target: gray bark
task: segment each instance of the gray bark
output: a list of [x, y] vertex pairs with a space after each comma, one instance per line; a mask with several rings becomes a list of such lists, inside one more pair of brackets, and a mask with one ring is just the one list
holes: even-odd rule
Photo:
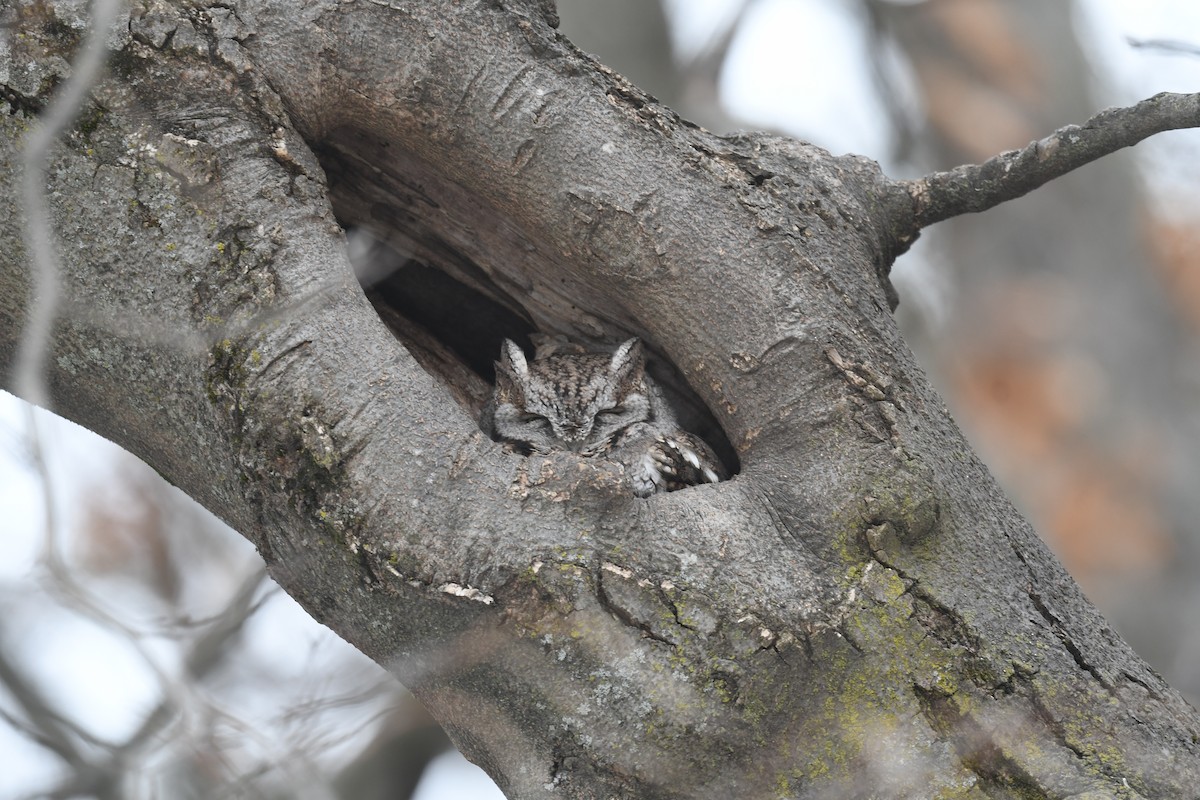
[[[1112, 633], [975, 458], [899, 336], [889, 308], [888, 266], [919, 231], [912, 184], [887, 181], [872, 162], [761, 134], [720, 138], [686, 124], [554, 33], [542, 2], [181, 2], [137, 2], [115, 40], [110, 69], [46, 169], [64, 296], [47, 363], [53, 409], [127, 447], [255, 542], [276, 580], [317, 618], [394, 672], [510, 797], [1187, 797], [1200, 779], [1200, 722], [1192, 709]], [[386, 327], [353, 276], [340, 223], [365, 226], [543, 331], [593, 339], [640, 335], [714, 415], [741, 463], [733, 480], [640, 500], [626, 492], [619, 466], [565, 455], [519, 458], [480, 433], [472, 404], [482, 384], [417, 327]], [[20, 142], [78, 42], [71, 2], [20, 2], [3, 12], [14, 29], [5, 58], [0, 195], [0, 362], [11, 364], [30, 302], [19, 201]]]

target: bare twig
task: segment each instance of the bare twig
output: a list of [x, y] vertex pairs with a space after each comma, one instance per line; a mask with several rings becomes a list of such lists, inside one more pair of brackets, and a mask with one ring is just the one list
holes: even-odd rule
[[1200, 45], [1188, 42], [1174, 40], [1154, 39], [1140, 40], [1129, 36], [1126, 41], [1132, 48], [1156, 50], [1171, 54], [1200, 56]]
[[1161, 93], [1130, 107], [1110, 108], [1096, 115], [1082, 125], [1069, 125], [1019, 150], [1006, 151], [981, 164], [963, 166], [900, 183], [913, 201], [913, 229], [919, 229], [954, 216], [981, 211], [1021, 196], [1079, 167], [1164, 131], [1200, 126], [1200, 94]]

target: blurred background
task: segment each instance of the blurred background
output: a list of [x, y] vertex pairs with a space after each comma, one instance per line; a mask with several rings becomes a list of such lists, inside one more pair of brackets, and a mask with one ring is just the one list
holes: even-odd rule
[[[378, 667], [308, 617], [266, 578], [253, 548], [131, 456], [79, 428], [0, 393], [0, 797], [499, 798], [484, 774], [458, 757], [421, 707]], [[939, 224], [896, 264], [900, 319], [912, 347], [976, 447], [1063, 562], [1122, 635], [1195, 705], [1200, 692], [1200, 131], [1163, 134], [992, 211]], [[686, 117], [716, 132], [763, 128], [879, 160], [888, 175], [905, 177], [988, 158], [1113, 105], [1129, 104], [1159, 91], [1200, 91], [1200, 5], [1191, 0], [926, 0], [558, 0], [563, 34]]]

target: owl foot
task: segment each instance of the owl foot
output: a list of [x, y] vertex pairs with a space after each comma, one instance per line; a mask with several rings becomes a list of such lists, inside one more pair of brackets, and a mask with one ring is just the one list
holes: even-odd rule
[[647, 497], [659, 491], [672, 491], [706, 482], [716, 483], [721, 479], [714, 470], [704, 463], [711, 460], [674, 437], [658, 436], [636, 464], [630, 476], [634, 494], [639, 497]]

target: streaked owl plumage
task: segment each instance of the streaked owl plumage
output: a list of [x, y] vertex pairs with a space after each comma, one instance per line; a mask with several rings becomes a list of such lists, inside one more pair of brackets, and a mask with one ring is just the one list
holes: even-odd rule
[[569, 450], [586, 457], [603, 457], [625, 465], [634, 494], [643, 497], [705, 482], [717, 482], [722, 477], [722, 468], [709, 447], [699, 438], [681, 429], [661, 392], [645, 372], [645, 355], [639, 339], [628, 339], [612, 353], [552, 353], [528, 361], [518, 345], [505, 339], [496, 368], [496, 385], [490, 409], [492, 434], [524, 454]]

